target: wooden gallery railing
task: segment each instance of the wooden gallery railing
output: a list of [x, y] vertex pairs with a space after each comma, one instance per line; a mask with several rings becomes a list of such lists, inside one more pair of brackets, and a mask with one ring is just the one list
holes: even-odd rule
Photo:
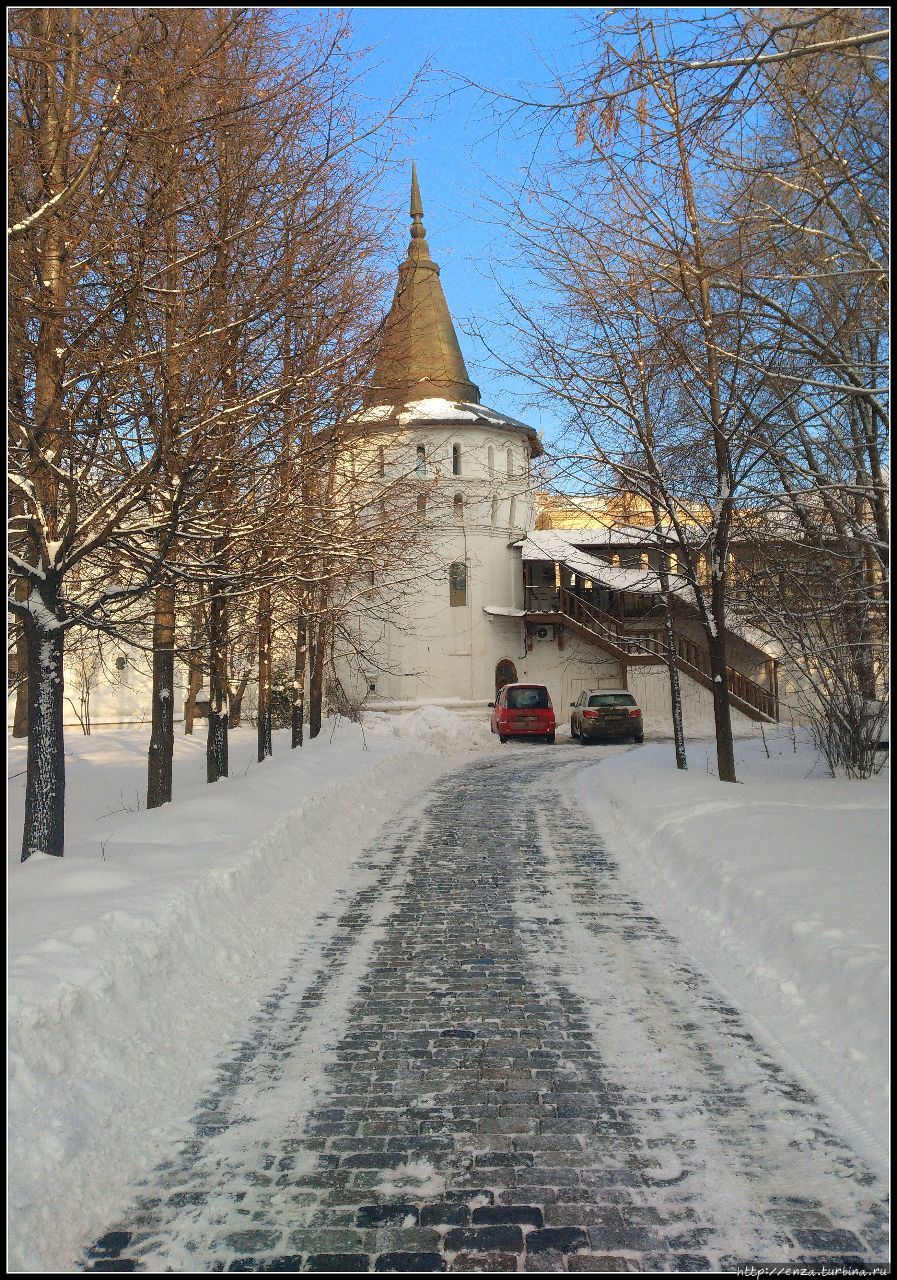
[[[646, 663], [667, 662], [664, 630], [627, 631], [620, 620], [588, 603], [564, 587], [555, 589], [526, 587], [526, 608], [528, 613], [548, 619], [553, 615], [560, 615], [590, 633], [617, 656], [630, 663]], [[727, 665], [727, 683], [730, 694], [769, 720], [778, 720], [778, 704], [774, 693]], [[675, 651], [680, 669], [698, 677], [701, 683], [712, 686], [712, 679], [709, 650], [683, 635], [674, 632]]]

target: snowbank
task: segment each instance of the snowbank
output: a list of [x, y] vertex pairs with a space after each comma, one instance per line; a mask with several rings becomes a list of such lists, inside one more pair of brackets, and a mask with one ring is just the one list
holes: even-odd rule
[[[208, 1070], [227, 1042], [276, 982], [320, 912], [327, 910], [341, 888], [355, 884], [357, 856], [376, 831], [471, 745], [471, 729], [461, 718], [442, 711], [438, 717], [404, 717], [399, 726], [342, 724], [299, 751], [289, 751], [287, 734], [275, 734], [275, 756], [257, 766], [253, 729], [231, 734], [231, 779], [207, 787], [203, 738], [178, 738], [174, 804], [148, 812], [139, 808], [145, 789], [147, 733], [124, 730], [67, 738], [68, 835], [65, 859], [35, 858], [10, 870], [10, 1266], [15, 1270], [72, 1270], [80, 1246], [119, 1214], [136, 1179], [156, 1163], [160, 1143], [184, 1131]], [[12, 856], [17, 859], [21, 836], [24, 746], [14, 742], [9, 751]]]
[[633, 884], [634, 891], [687, 946], [689, 952], [738, 1007], [754, 1019], [758, 1031], [809, 1084], [852, 1144], [881, 1172], [887, 1167], [883, 1136], [887, 1131], [888, 889], [887, 778], [856, 782], [828, 777], [808, 744], [781, 732], [768, 737], [770, 759], [761, 741], [738, 741], [736, 751], [739, 785], [723, 785], [711, 774], [713, 745], [691, 743], [688, 774], [676, 771], [671, 745], [654, 744], [600, 764], [579, 775], [580, 796]]
[[496, 749], [496, 738], [491, 734], [488, 712], [479, 709], [466, 714], [435, 705], [424, 705], [401, 715], [367, 712], [364, 721], [366, 735], [373, 739], [414, 740], [432, 745], [443, 745], [450, 750]]

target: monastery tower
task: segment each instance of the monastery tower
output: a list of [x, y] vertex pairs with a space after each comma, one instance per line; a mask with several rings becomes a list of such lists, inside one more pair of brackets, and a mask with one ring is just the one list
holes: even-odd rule
[[404, 481], [418, 489], [418, 517], [422, 523], [419, 574], [403, 588], [392, 622], [358, 618], [359, 650], [378, 661], [346, 658], [341, 675], [346, 691], [375, 707], [402, 709], [426, 703], [484, 706], [495, 694], [496, 668], [502, 661], [517, 662], [520, 647], [523, 588], [520, 556], [511, 549], [534, 524], [530, 463], [542, 450], [534, 429], [480, 403], [479, 390], [469, 377], [442, 287], [439, 268], [430, 256], [416, 171], [412, 168], [410, 241], [386, 322], [372, 380], [357, 422], [359, 437], [386, 487]]

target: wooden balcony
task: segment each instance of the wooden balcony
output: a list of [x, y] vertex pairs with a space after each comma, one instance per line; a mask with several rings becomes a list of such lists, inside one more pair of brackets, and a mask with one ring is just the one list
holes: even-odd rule
[[[626, 622], [588, 603], [567, 589], [527, 586], [525, 590], [525, 616], [528, 623], [552, 625], [563, 625], [573, 633], [598, 645], [627, 665], [656, 665], [667, 661], [665, 634], [662, 628], [645, 628], [643, 622], [627, 626]], [[777, 721], [779, 716], [778, 703], [775, 691], [764, 687], [732, 667], [727, 667], [727, 684], [732, 705], [750, 718], [760, 721]], [[707, 688], [713, 690], [709, 650], [680, 633], [674, 633], [677, 668]]]

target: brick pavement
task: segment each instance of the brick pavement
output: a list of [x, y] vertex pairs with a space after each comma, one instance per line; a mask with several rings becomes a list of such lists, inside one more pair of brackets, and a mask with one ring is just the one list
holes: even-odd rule
[[317, 957], [304, 952], [264, 1004], [197, 1109], [192, 1131], [140, 1190], [130, 1211], [91, 1247], [81, 1265], [85, 1270], [385, 1272], [729, 1271], [746, 1264], [865, 1268], [886, 1258], [881, 1190], [801, 1085], [759, 1045], [734, 1010], [690, 964], [682, 948], [626, 890], [600, 839], [563, 798], [582, 753], [526, 747], [471, 764], [432, 787], [422, 822], [400, 826], [371, 849], [361, 871], [362, 886], [321, 929], [328, 936]]

